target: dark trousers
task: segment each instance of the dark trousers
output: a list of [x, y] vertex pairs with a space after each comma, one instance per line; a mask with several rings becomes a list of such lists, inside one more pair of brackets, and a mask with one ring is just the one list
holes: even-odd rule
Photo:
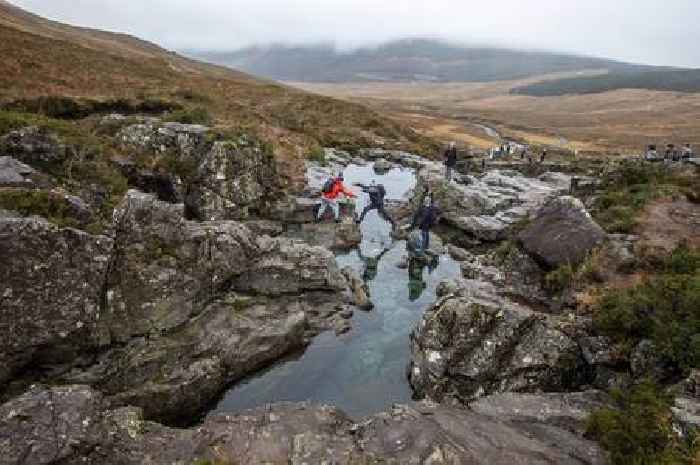
[[428, 229], [421, 229], [422, 245], [422, 249], [424, 252], [428, 250], [430, 243], [430, 230]]
[[360, 217], [360, 222], [362, 222], [369, 211], [376, 209], [380, 217], [381, 217], [392, 225], [392, 228], [395, 228], [396, 225], [394, 221], [386, 211], [383, 204], [379, 205], [380, 204], [371, 204], [366, 206], [363, 211]]

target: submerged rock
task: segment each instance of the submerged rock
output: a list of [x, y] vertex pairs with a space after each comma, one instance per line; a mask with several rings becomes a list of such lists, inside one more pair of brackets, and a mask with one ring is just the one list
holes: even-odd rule
[[549, 202], [538, 211], [531, 222], [519, 233], [518, 237], [527, 251], [539, 261], [551, 268], [557, 268], [564, 265], [576, 265], [583, 261], [589, 252], [606, 238], [605, 232], [592, 218], [581, 201], [573, 197], [563, 196]]
[[[579, 418], [578, 401], [542, 398], [538, 410], [532, 403], [535, 399], [501, 401], [497, 399], [479, 412], [452, 410], [432, 405], [398, 406], [357, 423], [335, 408], [304, 403], [281, 403], [231, 416], [222, 414], [209, 416], [195, 429], [174, 429], [144, 420], [140, 410], [133, 408], [110, 409], [100, 394], [83, 386], [67, 386], [58, 388], [37, 387], [0, 407], [0, 446], [3, 450], [2, 463], [7, 465], [69, 463], [82, 463], [106, 465], [164, 465], [213, 461], [251, 465], [274, 463], [353, 465], [359, 463], [382, 463], [398, 465], [462, 464], [487, 465], [511, 465], [515, 463], [533, 465], [596, 465], [605, 463], [602, 452], [595, 444], [556, 424]], [[504, 416], [499, 409], [500, 404], [525, 406], [522, 410]]]

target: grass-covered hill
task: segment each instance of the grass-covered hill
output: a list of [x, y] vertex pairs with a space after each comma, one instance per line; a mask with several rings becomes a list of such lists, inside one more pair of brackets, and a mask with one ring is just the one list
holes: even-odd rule
[[614, 72], [598, 76], [590, 76], [543, 81], [512, 89], [512, 93], [533, 96], [558, 96], [570, 94], [590, 94], [623, 89], [639, 89], [661, 91], [670, 91], [692, 93], [700, 93], [700, 70], [662, 70], [648, 71], [624, 72]]
[[5, 105], [19, 100], [61, 96], [74, 99], [127, 100], [134, 104], [157, 100], [191, 109], [205, 109], [217, 125], [249, 128], [268, 137], [291, 152], [317, 145], [367, 146], [381, 143], [416, 149], [429, 142], [419, 137], [410, 130], [393, 122], [362, 106], [306, 93], [228, 69], [188, 59], [149, 43], [130, 36], [71, 26], [47, 20], [0, 0], [0, 104]]
[[254, 47], [232, 52], [191, 52], [191, 54], [222, 65], [281, 81], [328, 82], [398, 81], [477, 82], [518, 79], [552, 73], [588, 70], [630, 71], [658, 68], [623, 63], [605, 59], [546, 52], [463, 46], [432, 39], [408, 39], [387, 43], [377, 47], [341, 52], [330, 46], [282, 46]]

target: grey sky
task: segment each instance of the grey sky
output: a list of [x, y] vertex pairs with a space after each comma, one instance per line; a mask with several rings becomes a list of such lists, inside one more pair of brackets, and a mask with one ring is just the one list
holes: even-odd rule
[[79, 25], [130, 33], [158, 43], [170, 49], [201, 49], [230, 50], [250, 45], [277, 42], [295, 43], [334, 42], [343, 49], [408, 36], [440, 37], [461, 42], [558, 50], [652, 64], [700, 67], [700, 0], [359, 0], [9, 0], [22, 7], [45, 16]]

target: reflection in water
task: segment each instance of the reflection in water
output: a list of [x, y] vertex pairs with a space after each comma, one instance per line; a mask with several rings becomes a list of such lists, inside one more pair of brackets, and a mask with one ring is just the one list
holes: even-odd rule
[[[332, 331], [316, 337], [306, 351], [236, 385], [226, 394], [217, 407], [218, 411], [235, 412], [277, 401], [311, 401], [336, 405], [347, 413], [357, 418], [384, 410], [393, 403], [405, 403], [411, 399], [411, 391], [406, 378], [406, 370], [409, 360], [409, 335], [426, 310], [436, 300], [435, 291], [439, 282], [460, 275], [459, 265], [447, 256], [434, 257], [431, 261], [410, 265], [408, 270], [397, 267], [407, 254], [405, 241], [392, 241], [390, 226], [373, 211], [368, 214], [362, 226], [363, 241], [358, 250], [336, 257], [340, 267], [350, 266], [363, 276], [368, 285], [375, 309], [368, 313], [357, 311], [352, 321], [353, 331], [338, 338]], [[370, 166], [350, 166], [344, 171], [346, 182], [367, 182], [373, 179], [385, 185], [388, 199], [400, 199], [415, 186], [415, 177], [412, 171], [405, 169], [394, 169], [383, 175], [376, 175]], [[367, 199], [363, 194], [358, 201], [358, 208], [362, 209]]]
[[436, 270], [439, 265], [440, 258], [437, 256], [427, 254], [420, 257], [413, 257], [409, 259], [408, 272], [409, 277], [408, 282], [409, 296], [409, 300], [414, 301], [419, 299], [424, 291], [427, 287], [427, 283], [424, 277], [424, 270], [428, 268], [428, 274], [432, 274]]

